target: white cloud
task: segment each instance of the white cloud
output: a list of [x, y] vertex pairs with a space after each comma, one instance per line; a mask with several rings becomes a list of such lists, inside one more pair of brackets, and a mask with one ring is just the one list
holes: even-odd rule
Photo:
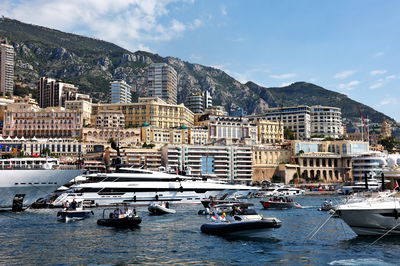
[[222, 15], [225, 16], [229, 15], [228, 14], [226, 6], [222, 5], [224, 6], [221, 6], [220, 10]]
[[381, 107], [379, 106], [390, 105], [395, 105], [399, 104], [400, 100], [396, 98], [392, 97], [387, 97], [389, 98], [384, 98], [381, 100], [379, 102], [376, 106]]
[[341, 89], [349, 90], [353, 90], [353, 87], [358, 85], [359, 84], [361, 83], [357, 80], [353, 80], [355, 81], [351, 81], [347, 83], [343, 83], [338, 85], [338, 88]]
[[346, 70], [335, 74], [334, 77], [334, 78], [339, 79], [344, 79], [351, 76], [357, 72], [357, 70]]
[[284, 73], [286, 74], [274, 75], [270, 75], [271, 78], [276, 79], [286, 79], [296, 77], [296, 74], [294, 73]]
[[80, 0], [54, 0], [50, 1], [40, 0], [22, 0], [20, 1], [0, 1], [0, 9], [1, 15], [20, 20], [24, 22], [35, 24], [60, 30], [89, 36], [109, 41], [121, 45], [129, 49], [134, 50], [145, 47], [148, 51], [148, 46], [143, 43], [150, 41], [164, 41], [180, 37], [186, 31], [196, 29], [202, 25], [201, 19], [195, 19], [191, 21], [180, 21], [175, 18], [169, 18], [166, 16], [169, 12], [170, 7], [173, 3], [182, 2], [189, 4], [194, 3], [186, 0], [88, 0], [84, 1]]
[[373, 84], [368, 88], [373, 89], [379, 88], [383, 86], [383, 83], [382, 82], [378, 82], [378, 83]]
[[385, 79], [389, 80], [398, 78], [394, 75], [389, 75], [391, 76], [386, 76]]
[[388, 71], [386, 70], [381, 70], [377, 69], [377, 70], [370, 71], [369, 74], [372, 76], [384, 74]]
[[376, 53], [372, 56], [376, 57], [379, 57], [384, 55], [384, 52], [381, 51]]

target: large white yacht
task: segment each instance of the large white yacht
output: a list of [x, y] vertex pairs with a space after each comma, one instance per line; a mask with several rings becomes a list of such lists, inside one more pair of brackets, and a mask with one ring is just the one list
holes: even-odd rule
[[125, 203], [133, 205], [146, 205], [153, 201], [168, 201], [174, 204], [200, 204], [202, 199], [212, 197], [218, 197], [226, 194], [230, 195], [234, 193], [236, 197], [244, 197], [258, 191], [260, 188], [241, 185], [233, 185], [222, 181], [208, 180], [192, 177], [134, 168], [121, 168], [114, 173], [102, 173], [87, 175], [88, 180], [102, 180], [99, 182], [83, 183], [74, 185], [67, 191], [58, 197], [53, 204], [57, 206], [68, 200], [69, 202], [73, 200], [81, 201], [97, 206], [107, 206], [119, 203]]
[[4, 210], [13, 209], [13, 206], [19, 210], [30, 205], [38, 199], [44, 197], [48, 194], [54, 191], [59, 187], [69, 182], [70, 180], [84, 172], [84, 170], [76, 169], [61, 169], [57, 158], [13, 158], [11, 159], [0, 159], [0, 209]]
[[357, 235], [381, 235], [385, 234], [396, 235], [400, 235], [400, 199], [396, 197], [394, 193], [386, 194], [388, 193], [378, 193], [377, 196], [371, 197], [354, 197], [346, 203], [336, 207], [336, 212], [350, 227]]

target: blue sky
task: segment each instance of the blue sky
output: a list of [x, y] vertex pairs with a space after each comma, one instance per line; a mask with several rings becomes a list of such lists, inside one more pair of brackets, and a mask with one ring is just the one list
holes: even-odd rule
[[307, 81], [347, 95], [353, 99], [368, 105], [400, 121], [400, 113], [398, 109], [400, 102], [400, 42], [400, 0], [341, 0], [331, 1], [309, 0], [171, 0], [164, 1], [150, 0], [74, 0], [64, 1], [26, 0], [14, 1], [2, 0], [0, 4], [0, 14], [26, 22], [98, 38], [115, 43], [132, 51], [139, 49], [157, 53], [163, 56], [172, 56], [191, 62], [220, 68], [242, 82], [253, 81], [264, 86], [283, 86], [296, 81]]

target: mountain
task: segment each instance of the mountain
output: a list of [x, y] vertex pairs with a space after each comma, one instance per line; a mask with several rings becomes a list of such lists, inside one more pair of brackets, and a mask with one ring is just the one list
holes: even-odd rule
[[[15, 69], [16, 81], [35, 87], [35, 82], [42, 76], [46, 76], [61, 79], [66, 82], [78, 85], [81, 91], [91, 94], [93, 98], [99, 101], [107, 101], [109, 82], [116, 79], [122, 79], [138, 89], [134, 96], [146, 95], [146, 75], [147, 67], [154, 62], [163, 62], [173, 66], [178, 73], [178, 102], [184, 102], [187, 95], [194, 92], [209, 90], [213, 97], [214, 105], [222, 105], [228, 110], [237, 107], [241, 107], [250, 114], [256, 113], [261, 114], [269, 107], [285, 106], [305, 104], [310, 105], [328, 105], [341, 107], [344, 118], [355, 119], [359, 117], [359, 110], [363, 111], [363, 116], [379, 123], [386, 119], [394, 121], [385, 115], [367, 106], [352, 100], [346, 96], [323, 88], [310, 83], [298, 82], [282, 88], [269, 88], [260, 86], [252, 82], [242, 84], [221, 70], [211, 67], [189, 63], [173, 57], [164, 57], [144, 51], [131, 52], [114, 44], [100, 40], [63, 32], [39, 26], [23, 23], [19, 21], [2, 17], [0, 21], [0, 39], [6, 39], [14, 46], [16, 53], [16, 64]], [[18, 86], [17, 91], [27, 92]]]

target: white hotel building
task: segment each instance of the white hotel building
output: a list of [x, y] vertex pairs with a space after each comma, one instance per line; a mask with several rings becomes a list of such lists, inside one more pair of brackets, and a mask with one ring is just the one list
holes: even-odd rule
[[167, 145], [162, 148], [163, 165], [181, 171], [190, 170], [190, 175], [199, 176], [217, 177], [225, 181], [238, 183], [247, 182], [251, 182], [253, 173], [252, 166], [252, 151], [251, 146], [209, 146], [187, 145]]

